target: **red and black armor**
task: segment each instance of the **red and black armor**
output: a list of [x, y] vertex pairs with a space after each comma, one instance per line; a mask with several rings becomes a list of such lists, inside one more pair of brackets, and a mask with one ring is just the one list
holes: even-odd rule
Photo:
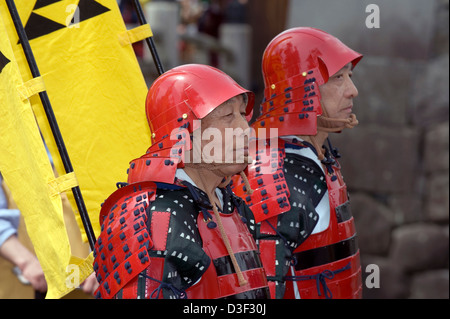
[[[262, 67], [265, 85], [264, 96], [258, 117], [252, 125], [259, 139], [263, 139], [262, 146], [256, 148], [256, 159], [253, 164], [248, 166], [248, 176], [251, 184], [257, 186], [254, 195], [245, 195], [242, 182], [236, 179], [233, 187], [236, 194], [242, 197], [253, 211], [263, 230], [264, 224], [270, 224], [268, 229], [279, 236], [284, 244], [292, 253], [292, 268], [270, 258], [271, 252], [260, 247], [263, 263], [267, 273], [272, 297], [284, 298], [352, 298], [361, 296], [361, 275], [354, 223], [350, 213], [346, 188], [341, 176], [339, 164], [333, 156], [327, 153], [322, 163], [318, 165], [310, 158], [285, 151], [309, 147], [314, 150], [313, 146], [300, 143], [296, 136], [306, 135], [313, 136], [319, 131], [318, 119], [324, 113], [319, 86], [325, 84], [331, 76], [350, 62], [354, 68], [363, 56], [350, 49], [339, 40], [325, 32], [312, 28], [294, 28], [282, 32], [271, 41], [264, 52]], [[330, 209], [328, 228], [316, 234], [314, 230], [321, 217], [315, 209], [328, 190]], [[277, 129], [277, 136], [267, 137], [268, 129]], [[271, 163], [272, 172], [266, 168], [262, 171], [261, 163]], [[271, 147], [278, 136], [277, 150]], [[259, 160], [262, 154], [266, 155], [266, 160]], [[260, 133], [260, 129], [266, 129], [264, 136]], [[280, 288], [274, 293], [274, 284]], [[319, 165], [324, 166], [325, 175]]]
[[[316, 207], [324, 195], [328, 193], [330, 215], [327, 228], [317, 233], [310, 234], [293, 252], [293, 264], [286, 279], [286, 290], [284, 298], [335, 298], [346, 299], [361, 298], [362, 293], [361, 270], [354, 220], [351, 213], [347, 189], [342, 177], [339, 164], [328, 149], [326, 153], [325, 175], [322, 170], [311, 158], [288, 152], [286, 158], [285, 167], [288, 183], [297, 187], [301, 192], [308, 191], [309, 200]], [[294, 141], [294, 144], [286, 144], [287, 149], [298, 146], [300, 150], [312, 146]], [[300, 204], [305, 198], [301, 196], [297, 198], [289, 198], [292, 203]], [[301, 181], [295, 180], [299, 177]]]
[[[314, 218], [316, 214], [311, 215], [306, 213], [306, 207], [294, 207], [295, 210], [300, 209], [303, 213], [289, 214], [281, 214], [292, 209], [289, 199], [292, 195], [292, 190], [289, 189], [284, 168], [284, 162], [285, 156], [283, 140], [277, 138], [263, 141], [264, 143], [257, 148], [251, 148], [252, 151], [257, 151], [252, 155], [254, 162], [248, 166], [247, 174], [250, 187], [253, 191], [252, 195], [247, 194], [247, 187], [240, 177], [236, 176], [233, 180], [233, 191], [244, 200], [253, 213], [256, 221], [260, 226], [260, 232], [257, 239], [262, 261], [268, 278], [271, 298], [281, 298], [284, 294], [284, 278], [290, 266], [291, 252], [306, 235], [305, 229], [312, 230], [315, 224]], [[308, 207], [309, 212], [314, 208]]]
[[[253, 94], [245, 90], [224, 73], [209, 66], [197, 65], [185, 65], [173, 69], [160, 76], [150, 88], [146, 103], [147, 116], [152, 132], [152, 145], [144, 156], [131, 162], [128, 183], [117, 190], [103, 203], [100, 215], [102, 230], [94, 249], [95, 260], [94, 267], [100, 285], [95, 295], [101, 298], [268, 298], [269, 294], [266, 277], [254, 239], [260, 231], [249, 208], [227, 188], [221, 188], [223, 203], [222, 211], [213, 213], [211, 204], [207, 195], [188, 181], [177, 178], [177, 169], [184, 168], [184, 152], [190, 149], [190, 135], [194, 130], [194, 120], [203, 118], [224, 102], [242, 93], [249, 97], [247, 110], [249, 114], [253, 105]], [[228, 240], [225, 244], [222, 229]]]
[[116, 191], [102, 206], [101, 217], [104, 226], [95, 249], [95, 260], [94, 267], [100, 285], [96, 296], [100, 298], [181, 298], [200, 299], [225, 298], [268, 298], [269, 294], [266, 278], [255, 242], [249, 230], [256, 231], [251, 211], [228, 189], [223, 190], [224, 205], [221, 218], [232, 248], [247, 284], [240, 286], [229, 255], [219, 234], [216, 221], [205, 193], [188, 183], [177, 180], [176, 185], [160, 183], [140, 182], [123, 187]]

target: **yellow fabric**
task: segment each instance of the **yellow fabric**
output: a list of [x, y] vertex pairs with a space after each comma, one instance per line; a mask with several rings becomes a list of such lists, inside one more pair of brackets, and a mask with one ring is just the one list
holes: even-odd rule
[[69, 265], [73, 267], [74, 265], [76, 268], [79, 272], [79, 277], [82, 278], [87, 278], [92, 272], [92, 265], [94, 261], [93, 253], [91, 253], [85, 258], [79, 258], [75, 256], [71, 256], [70, 262]]
[[[0, 257], [0, 299], [31, 299], [35, 298], [34, 290], [31, 285], [25, 285], [21, 283], [13, 272], [14, 265]], [[61, 193], [64, 221], [73, 256], [89, 256], [89, 244], [82, 242], [80, 230], [78, 226], [70, 204], [65, 193]], [[23, 246], [27, 248], [31, 252], [35, 254], [33, 245], [28, 235], [23, 216], [21, 216], [18, 231], [18, 238]], [[92, 299], [94, 296], [84, 293], [81, 289], [76, 289], [65, 295], [63, 299]], [[7, 200], [8, 208], [13, 209], [18, 209], [18, 208], [12, 197], [10, 190], [4, 181], [1, 184]], [[91, 265], [87, 261], [83, 266]], [[56, 174], [55, 170], [52, 171]]]
[[49, 187], [49, 192], [50, 196], [55, 196], [65, 191], [71, 190], [74, 187], [78, 186], [78, 182], [77, 180], [74, 172], [73, 172], [66, 174], [57, 178], [53, 180], [48, 183]]
[[119, 41], [122, 46], [128, 45], [145, 39], [153, 36], [153, 34], [149, 24], [145, 24], [145, 25], [140, 26], [130, 30], [128, 30], [120, 34], [119, 35]]
[[48, 298], [55, 298], [63, 295], [70, 291], [64, 283], [66, 275], [66, 268], [71, 260], [71, 251], [63, 217], [61, 196], [48, 196], [48, 182], [54, 179], [52, 167], [47, 155], [35, 118], [28, 100], [22, 100], [16, 88], [23, 84], [2, 17], [0, 17], [0, 51], [3, 57], [2, 67], [0, 75], [0, 171], [6, 183], [10, 188], [13, 197], [24, 218], [30, 238], [45, 275], [48, 286]]
[[18, 91], [21, 96], [22, 100], [28, 99], [29, 98], [37, 93], [45, 91], [45, 85], [43, 80], [42, 77], [36, 77], [17, 87]]
[[[118, 36], [127, 31], [116, 0], [101, 0], [83, 1], [85, 7], [77, 8], [78, 0], [62, 0], [39, 8], [34, 5], [44, 2], [35, 1], [16, 1], [16, 5], [24, 27], [33, 34], [39, 33], [40, 36], [29, 36], [31, 46], [70, 158], [96, 237], [101, 232], [98, 217], [101, 203], [116, 189], [116, 182], [125, 182], [128, 178], [126, 172], [131, 160], [144, 154], [151, 141], [144, 108], [147, 91], [147, 86], [131, 45], [121, 46]], [[54, 161], [58, 174], [62, 176], [66, 173], [63, 166], [39, 97], [35, 95], [30, 100], [42, 133]], [[8, 32], [24, 81], [31, 80], [31, 76], [20, 44], [4, 0], [0, 0], [2, 13], [8, 28]], [[70, 201], [83, 235], [83, 240], [87, 240], [72, 192], [66, 192]], [[45, 23], [33, 24], [37, 17], [54, 26], [56, 30], [46, 29]]]
[[[40, 79], [33, 79], [7, 7], [5, 0], [0, 0], [0, 11], [1, 23], [0, 36], [1, 50], [10, 62], [4, 66], [0, 76], [0, 170], [24, 218], [29, 235], [45, 274], [48, 286], [47, 298], [60, 298], [74, 289], [67, 282], [69, 265], [79, 267], [82, 283], [82, 276], [92, 272], [92, 256], [81, 258], [72, 255], [62, 214], [61, 198], [56, 194], [78, 183], [96, 236], [101, 232], [98, 217], [101, 203], [116, 189], [116, 182], [126, 182], [129, 161], [144, 154], [150, 143], [150, 134], [144, 109], [147, 87], [131, 45], [121, 46], [118, 36], [126, 31], [116, 0], [95, 0], [82, 2], [82, 7], [78, 9], [79, 0], [63, 0], [52, 3], [37, 1], [15, 1], [20, 16], [27, 33], [41, 75]], [[46, 116], [37, 92], [36, 85], [44, 83], [76, 176], [66, 174]], [[72, 192], [66, 191], [67, 196], [75, 213], [84, 241], [86, 237]], [[40, 136], [39, 129], [52, 156], [59, 178], [55, 178]], [[34, 93], [28, 100], [21, 98]]]

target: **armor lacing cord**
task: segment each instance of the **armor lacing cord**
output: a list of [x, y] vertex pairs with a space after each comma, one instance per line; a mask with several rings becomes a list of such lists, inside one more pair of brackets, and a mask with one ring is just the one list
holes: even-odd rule
[[332, 146], [331, 142], [329, 138], [327, 138], [327, 142], [329, 147], [330, 152], [331, 152], [335, 159], [338, 159], [342, 156], [339, 153], [338, 149]]
[[316, 140], [315, 136], [310, 136], [311, 143], [312, 143], [317, 152], [317, 153], [318, 158], [321, 162], [325, 157], [322, 151], [322, 148]]
[[330, 175], [334, 174], [334, 170], [332, 166], [336, 163], [335, 159], [331, 156], [329, 149], [325, 146], [324, 145], [325, 153], [325, 157], [322, 161], [322, 162], [325, 166], [327, 170], [327, 173]]
[[220, 188], [224, 188], [229, 184], [231, 180], [231, 176], [227, 176], [229, 177], [226, 177], [222, 183], [217, 186]]
[[314, 275], [292, 276], [286, 276], [284, 280], [295, 281], [316, 280], [316, 288], [318, 293], [318, 297], [322, 295], [320, 287], [321, 285], [324, 292], [326, 299], [332, 299], [332, 295], [331, 290], [327, 287], [326, 279], [333, 279], [335, 275], [351, 268], [351, 264], [350, 261], [347, 265], [340, 269], [334, 270], [336, 271], [325, 270], [321, 272]]
[[212, 229], [216, 227], [218, 225], [212, 220], [212, 216], [209, 212], [205, 207], [205, 204], [209, 204], [202, 200], [195, 189], [193, 185], [188, 182], [183, 182], [184, 185], [187, 186], [191, 194], [194, 198], [194, 201], [199, 205], [201, 210], [203, 214], [204, 220], [207, 224], [208, 228]]
[[228, 192], [228, 193], [232, 200], [238, 212], [239, 216], [240, 216], [243, 223], [247, 223], [247, 220], [244, 216], [241, 210], [240, 206], [237, 201], [235, 197], [233, 192], [232, 191], [230, 186], [228, 184], [226, 188]]
[[[160, 281], [145, 274], [141, 274], [141, 276], [143, 276], [148, 279], [158, 282], [160, 285], [155, 289], [152, 292], [149, 296], [150, 299], [158, 299], [163, 288], [170, 289], [175, 296], [179, 299], [187, 299], [187, 295], [184, 291], [177, 288], [171, 284]], [[156, 292], [156, 297], [154, 297], [154, 296]]]
[[[251, 187], [247, 176], [246, 175], [244, 171], [242, 171], [239, 173], [244, 183], [246, 188], [246, 192], [248, 195], [252, 195], [254, 191]], [[229, 184], [231, 180], [231, 176], [228, 176], [222, 183], [217, 186], [220, 188], [224, 188]]]
[[249, 182], [248, 178], [244, 172], [245, 171], [241, 171], [240, 174], [241, 177], [244, 182], [246, 188], [246, 192], [248, 195], [252, 195], [254, 191], [251, 187]]

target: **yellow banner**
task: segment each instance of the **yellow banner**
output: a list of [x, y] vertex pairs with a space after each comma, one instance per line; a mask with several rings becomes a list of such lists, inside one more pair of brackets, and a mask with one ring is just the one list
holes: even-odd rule
[[[89, 266], [91, 262], [91, 257], [81, 262], [71, 255], [71, 249], [64, 222], [61, 196], [51, 194], [50, 182], [56, 180], [29, 101], [22, 99], [19, 88], [27, 85], [22, 80], [3, 21], [0, 15], [0, 171], [10, 189], [14, 199], [24, 218], [28, 232], [45, 275], [48, 287], [47, 297], [54, 298], [62, 296], [76, 288], [66, 284], [67, 268], [72, 263], [74, 267], [83, 268]], [[83, 273], [77, 277], [78, 282], [82, 282], [87, 276]]]
[[[69, 155], [95, 234], [99, 236], [100, 228], [98, 217], [101, 203], [115, 190], [117, 182], [126, 182], [129, 161], [142, 155], [150, 144], [150, 133], [146, 120], [144, 104], [147, 91], [147, 87], [132, 47], [133, 39], [124, 44], [122, 35], [129, 34], [124, 23], [116, 0], [22, 0], [15, 3], [24, 26]], [[37, 95], [29, 97], [43, 135], [54, 161], [59, 175], [64, 175], [65, 171], [62, 163], [41, 103]], [[6, 7], [5, 0], [0, 0], [2, 14], [7, 25], [7, 29], [24, 81], [31, 80], [31, 75], [23, 53], [22, 48]], [[40, 83], [31, 83], [29, 87], [20, 89], [22, 95], [42, 89]], [[72, 193], [67, 192], [81, 229], [83, 228]], [[148, 28], [141, 28], [147, 34], [151, 35]]]

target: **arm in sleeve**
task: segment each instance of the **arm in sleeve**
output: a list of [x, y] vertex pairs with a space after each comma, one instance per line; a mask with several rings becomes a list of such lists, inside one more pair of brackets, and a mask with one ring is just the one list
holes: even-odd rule
[[20, 211], [16, 209], [0, 209], [0, 246], [2, 246], [5, 241], [11, 236], [17, 234], [17, 230], [19, 225], [20, 217]]

